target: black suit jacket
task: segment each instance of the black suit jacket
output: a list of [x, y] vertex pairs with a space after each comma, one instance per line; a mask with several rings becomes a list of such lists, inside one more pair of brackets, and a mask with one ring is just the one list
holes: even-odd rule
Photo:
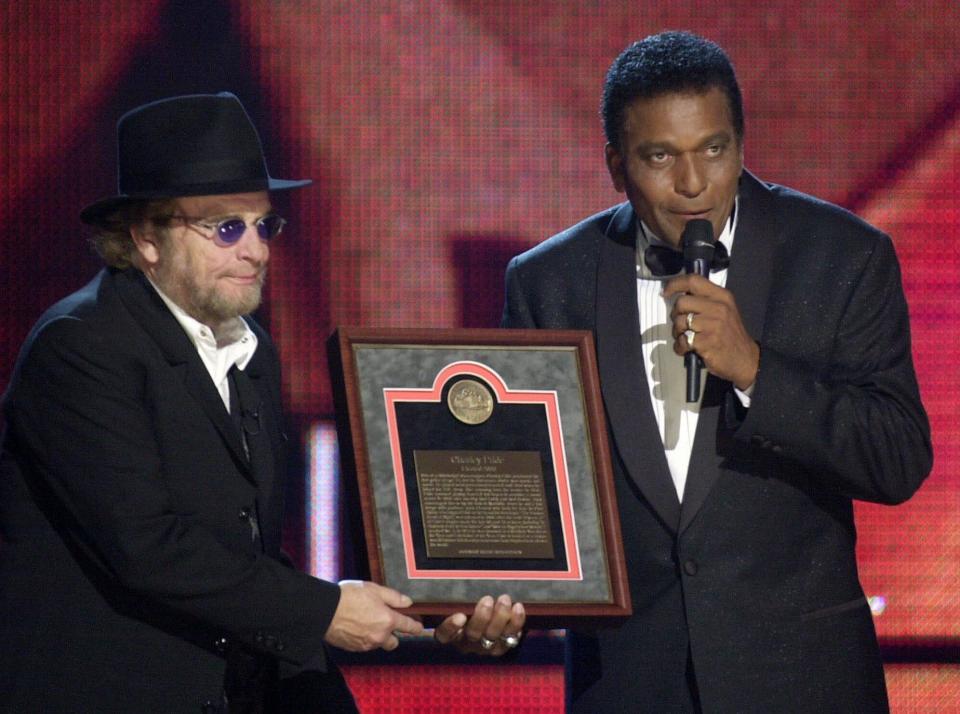
[[508, 268], [504, 327], [589, 329], [595, 334], [601, 383], [614, 454], [620, 513], [635, 615], [621, 627], [569, 635], [569, 697], [574, 711], [684, 711], [688, 652], [705, 712], [873, 712], [887, 709], [883, 673], [870, 613], [857, 574], [852, 498], [895, 504], [911, 496], [932, 467], [929, 428], [919, 397], [910, 351], [908, 317], [893, 247], [886, 236], [840, 208], [778, 186], [763, 184], [745, 171], [740, 183], [738, 223], [727, 287], [735, 297], [748, 331], [761, 345], [760, 369], [749, 410], [740, 405], [730, 383], [708, 376], [682, 505], [672, 484], [650, 400], [641, 354], [634, 257], [636, 218], [628, 203], [592, 217], [513, 259]]
[[285, 437], [281, 427], [279, 362], [269, 337], [251, 322], [260, 344], [245, 371], [252, 386], [247, 399], [259, 402], [260, 433], [251, 439], [252, 457], [247, 458], [237, 429], [187, 335], [140, 272], [104, 270], [93, 282], [47, 311], [27, 339], [4, 402], [6, 426], [0, 470], [0, 641], [0, 711], [199, 712], [205, 702], [219, 703], [229, 660], [233, 687], [243, 690], [252, 675], [269, 684], [280, 666], [293, 672], [306, 662], [325, 670], [323, 636], [340, 598], [338, 586], [301, 574], [281, 561], [280, 549]]

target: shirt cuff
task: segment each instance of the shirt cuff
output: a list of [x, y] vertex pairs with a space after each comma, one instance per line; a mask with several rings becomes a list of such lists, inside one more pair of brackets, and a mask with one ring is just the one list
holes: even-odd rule
[[741, 390], [734, 385], [734, 390], [742, 406], [749, 409], [753, 392], [755, 387], [755, 382], [744, 390]]

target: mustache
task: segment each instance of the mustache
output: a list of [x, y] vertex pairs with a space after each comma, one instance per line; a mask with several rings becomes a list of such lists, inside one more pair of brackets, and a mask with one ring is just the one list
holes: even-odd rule
[[256, 278], [261, 285], [265, 282], [267, 273], [266, 266], [262, 266], [254, 273], [243, 273], [239, 274], [230, 272], [223, 275], [222, 277], [245, 279]]

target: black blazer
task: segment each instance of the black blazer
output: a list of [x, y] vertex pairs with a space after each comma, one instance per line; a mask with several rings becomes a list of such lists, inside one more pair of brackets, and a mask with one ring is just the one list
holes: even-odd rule
[[325, 670], [323, 636], [339, 600], [338, 586], [301, 574], [281, 561], [280, 549], [285, 437], [281, 428], [279, 363], [269, 336], [251, 322], [260, 344], [247, 368], [262, 427], [248, 460], [233, 422], [189, 338], [139, 271], [103, 270], [92, 283], [47, 311], [27, 339], [4, 401], [6, 426], [0, 470], [0, 658], [0, 711], [197, 712], [206, 701], [220, 702], [227, 659], [239, 665], [233, 679], [283, 666], [292, 671], [306, 662]]
[[508, 268], [504, 327], [592, 329], [596, 339], [601, 384], [614, 454], [621, 521], [635, 615], [620, 627], [569, 635], [568, 696], [575, 711], [683, 711], [688, 650], [705, 712], [886, 711], [884, 679], [872, 621], [857, 575], [852, 498], [895, 504], [909, 498], [929, 472], [932, 460], [927, 418], [920, 402], [911, 356], [907, 310], [893, 247], [887, 237], [843, 209], [784, 188], [762, 183], [745, 171], [739, 190], [739, 217], [728, 281], [749, 332], [761, 345], [761, 363], [750, 409], [743, 409], [728, 382], [708, 377], [682, 506], [671, 481], [642, 366], [634, 256], [636, 220], [630, 204], [622, 204], [590, 218], [513, 259]]

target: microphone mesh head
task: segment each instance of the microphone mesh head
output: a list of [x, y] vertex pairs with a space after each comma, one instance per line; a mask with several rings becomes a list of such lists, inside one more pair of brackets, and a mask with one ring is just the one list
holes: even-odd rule
[[693, 219], [686, 224], [681, 237], [681, 245], [684, 261], [689, 262], [699, 260], [712, 261], [715, 248], [715, 239], [713, 233], [713, 227], [710, 221], [705, 219]]

